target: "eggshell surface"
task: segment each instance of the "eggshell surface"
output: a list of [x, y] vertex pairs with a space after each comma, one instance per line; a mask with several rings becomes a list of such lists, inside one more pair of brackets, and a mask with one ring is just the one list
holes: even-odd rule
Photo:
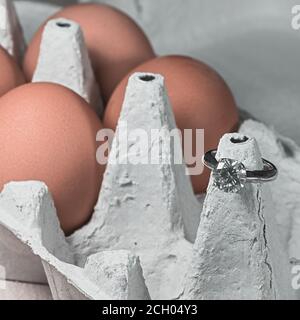
[[[133, 72], [144, 72], [157, 73], [163, 75], [165, 79], [165, 84], [174, 114], [177, 126], [183, 133], [183, 129], [192, 129], [193, 135], [192, 147], [194, 157], [196, 148], [196, 129], [204, 129], [204, 151], [216, 148], [220, 139], [225, 133], [235, 131], [238, 124], [238, 110], [233, 96], [228, 86], [219, 74], [210, 67], [200, 61], [184, 56], [165, 56], [153, 59], [135, 68], [123, 79], [114, 92], [107, 106], [105, 113], [103, 122], [104, 126], [115, 130], [119, 118], [128, 79]], [[205, 168], [202, 174], [191, 175], [194, 192], [199, 193], [205, 192], [207, 187], [210, 171]]]
[[[63, 17], [75, 21], [81, 26], [89, 52], [92, 63], [98, 83], [100, 87], [104, 102], [107, 102], [112, 92], [122, 78], [133, 68], [149, 59], [152, 59], [155, 55], [149, 41], [144, 33], [132, 19], [120, 11], [109, 6], [100, 4], [78, 4], [64, 8], [49, 19]], [[33, 73], [37, 64], [42, 32], [45, 25], [42, 25], [33, 38], [28, 48], [24, 61], [23, 69], [28, 80], [32, 79]]]
[[79, 96], [68, 89], [56, 84], [44, 83], [34, 83], [21, 86], [9, 92], [0, 99], [0, 117], [1, 121], [0, 130], [1, 144], [0, 163], [2, 170], [0, 170], [0, 190], [7, 183], [12, 181], [36, 180], [45, 182], [52, 194], [62, 228], [66, 234], [70, 234], [89, 220], [98, 197], [104, 171], [104, 167], [98, 164], [96, 160], [96, 151], [97, 147], [96, 136], [97, 131], [102, 128], [102, 124], [90, 106]]
[[25, 81], [24, 76], [13, 57], [9, 55], [6, 51], [6, 50], [1, 47], [0, 48], [0, 97], [6, 93], [10, 90], [20, 85], [25, 83]]

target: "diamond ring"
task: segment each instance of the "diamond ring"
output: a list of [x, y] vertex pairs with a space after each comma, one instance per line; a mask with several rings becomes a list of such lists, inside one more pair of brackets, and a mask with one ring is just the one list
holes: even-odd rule
[[264, 168], [261, 170], [248, 171], [242, 163], [234, 159], [224, 158], [219, 161], [215, 158], [216, 154], [216, 150], [210, 150], [204, 155], [203, 160], [204, 165], [213, 171], [214, 183], [220, 190], [227, 192], [238, 192], [244, 187], [246, 183], [260, 183], [267, 182], [275, 180], [278, 174], [277, 168], [270, 162], [262, 158], [263, 162]]

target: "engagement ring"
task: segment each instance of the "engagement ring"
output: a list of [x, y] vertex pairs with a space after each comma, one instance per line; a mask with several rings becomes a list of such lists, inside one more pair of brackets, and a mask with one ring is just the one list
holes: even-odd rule
[[264, 159], [262, 159], [264, 167], [262, 170], [256, 170], [252, 171], [246, 170], [245, 166], [240, 162], [236, 160], [227, 158], [220, 159], [218, 162], [215, 157], [217, 150], [210, 150], [205, 154], [203, 158], [203, 162], [205, 166], [212, 170], [214, 179], [214, 184], [221, 190], [228, 192], [238, 192], [244, 187], [246, 183], [262, 183], [272, 181], [276, 179], [278, 172], [276, 167], [270, 162]]

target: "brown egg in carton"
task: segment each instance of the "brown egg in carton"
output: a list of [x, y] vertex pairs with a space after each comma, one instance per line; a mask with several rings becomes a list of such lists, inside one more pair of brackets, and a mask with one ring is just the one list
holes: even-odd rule
[[[153, 165], [120, 164], [113, 160], [108, 163], [98, 201], [90, 222], [66, 238], [60, 227], [52, 197], [45, 183], [36, 181], [12, 182], [6, 185], [0, 195], [0, 264], [6, 269], [6, 279], [39, 284], [49, 283], [53, 299], [296, 299], [297, 292], [292, 287], [293, 267], [300, 259], [300, 226], [297, 202], [300, 182], [299, 165], [300, 153], [298, 147], [291, 141], [278, 135], [264, 124], [250, 119], [242, 121], [239, 133], [226, 134], [219, 143], [217, 158], [228, 157], [243, 162], [248, 170], [261, 169], [262, 156], [273, 161], [278, 167], [280, 174], [278, 180], [265, 185], [248, 184], [240, 193], [225, 193], [216, 188], [211, 177], [209, 187], [203, 203], [195, 197], [184, 164], [172, 164], [174, 150], [160, 149], [160, 157], [171, 160], [169, 164]], [[102, 111], [100, 94], [92, 88], [93, 73], [79, 26], [72, 21], [61, 19], [49, 21], [44, 32], [39, 61], [33, 81], [47, 81], [59, 83], [70, 88], [92, 103], [100, 115]], [[176, 127], [174, 117], [164, 84], [164, 78], [157, 74], [135, 73], [129, 80], [116, 134], [110, 153], [110, 159], [117, 160], [126, 142], [126, 136], [117, 134], [125, 122], [129, 131], [141, 128], [148, 132], [153, 129], [172, 129]], [[141, 156], [147, 156], [150, 150], [144, 149]], [[51, 56], [57, 63], [49, 67]], [[57, 59], [57, 48], [61, 48]], [[42, 49], [47, 43], [47, 50]], [[67, 72], [75, 70], [76, 74]]]

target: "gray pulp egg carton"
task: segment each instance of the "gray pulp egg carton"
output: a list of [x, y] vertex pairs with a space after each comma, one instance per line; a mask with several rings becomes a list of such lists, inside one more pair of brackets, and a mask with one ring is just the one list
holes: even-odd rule
[[[168, 161], [158, 165], [135, 164], [118, 164], [127, 141], [123, 131], [125, 122], [128, 130], [143, 129], [148, 133], [153, 129], [174, 129], [176, 125], [162, 76], [157, 74], [136, 73], [129, 80], [115, 138], [111, 147], [110, 156], [98, 200], [91, 221], [69, 237], [65, 237], [60, 227], [52, 197], [45, 183], [36, 181], [12, 182], [6, 185], [0, 195], [0, 264], [6, 271], [6, 279], [37, 284], [49, 283], [53, 299], [252, 299], [296, 299], [298, 292], [293, 286], [294, 268], [300, 260], [300, 218], [298, 213], [300, 206], [300, 150], [292, 141], [279, 135], [265, 125], [250, 119], [242, 121], [239, 133], [227, 134], [220, 141], [217, 157], [228, 157], [243, 162], [249, 170], [261, 169], [261, 156], [270, 159], [279, 167], [280, 175], [276, 181], [263, 185], [247, 185], [241, 193], [229, 194], [220, 191], [214, 185], [212, 176], [205, 198], [198, 201], [194, 194], [184, 164], [174, 164], [174, 149], [160, 148], [160, 141], [139, 152], [141, 157], [146, 159], [150, 151], [157, 149], [160, 158]], [[48, 22], [43, 35], [39, 60], [33, 81], [51, 81], [67, 86], [89, 101], [98, 114], [102, 114], [101, 94], [93, 87], [94, 77], [80, 28], [74, 21], [59, 19]], [[11, 17], [12, 7], [2, 0], [0, 4]], [[130, 147], [127, 157], [138, 146], [136, 141], [129, 141]], [[49, 65], [51, 59], [57, 59], [57, 47], [63, 48], [55, 65]], [[6, 21], [11, 25], [9, 36], [16, 30], [12, 17]]]

